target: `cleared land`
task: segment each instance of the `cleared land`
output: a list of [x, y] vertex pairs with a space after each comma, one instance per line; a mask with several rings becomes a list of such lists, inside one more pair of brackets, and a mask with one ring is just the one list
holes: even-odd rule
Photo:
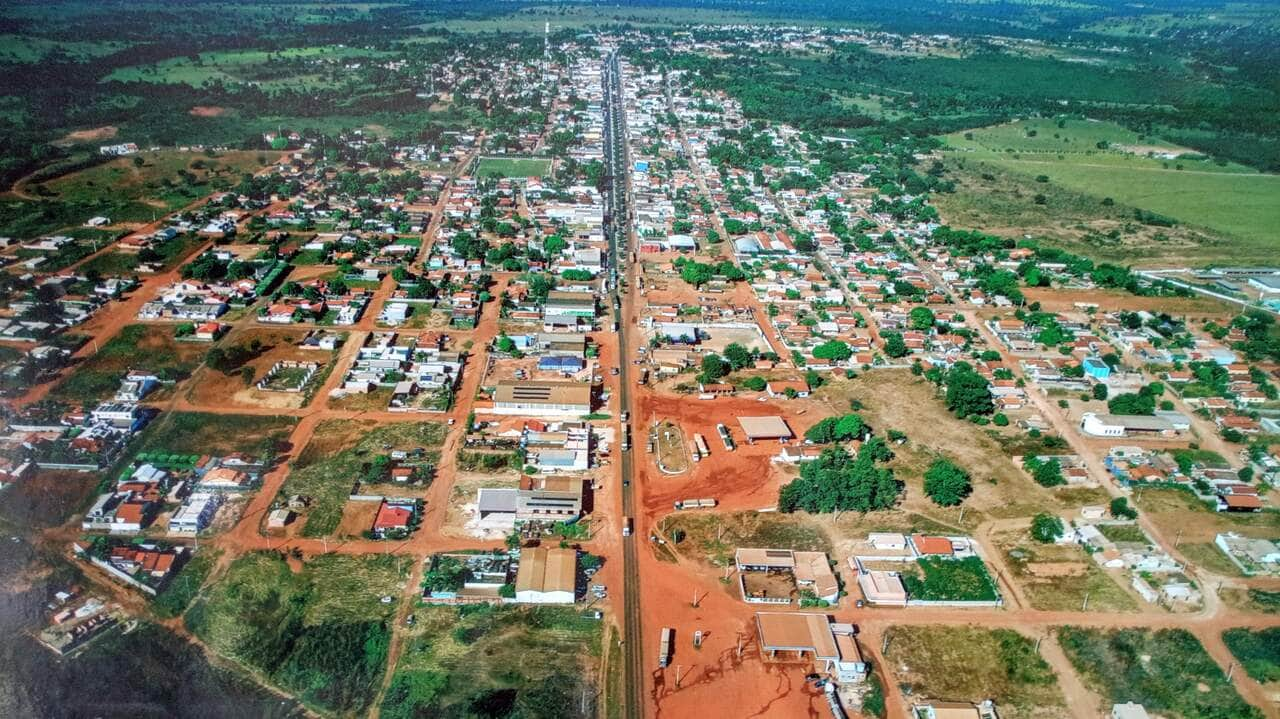
[[1064, 717], [1069, 715], [1056, 675], [1047, 662], [1036, 653], [1034, 641], [1009, 629], [985, 630], [973, 627], [915, 626], [895, 626], [887, 631], [889, 670], [912, 696], [939, 701], [980, 701], [992, 698], [1000, 708], [1001, 715], [1021, 719], [1032, 717]]
[[1086, 685], [1101, 695], [1106, 703], [1138, 702], [1144, 705], [1148, 712], [1178, 719], [1191, 719], [1195, 717], [1262, 717], [1257, 709], [1245, 703], [1217, 665], [1194, 636], [1183, 630], [1165, 630], [1127, 629], [1107, 633], [1101, 630], [1064, 627], [1059, 630], [1059, 640], [1065, 652]]
[[175, 452], [220, 455], [239, 452], [255, 455], [280, 452], [286, 449], [284, 445], [297, 420], [293, 417], [182, 412], [165, 412], [140, 435], [136, 449], [145, 452]]
[[[1261, 174], [1235, 164], [1220, 164], [1154, 138], [1147, 138], [1109, 123], [1065, 119], [1063, 128], [1048, 120], [1030, 120], [946, 135], [948, 160], [963, 161], [969, 170], [990, 175], [990, 167], [1011, 172], [1021, 181], [1022, 197], [987, 196], [978, 185], [962, 183], [957, 198], [940, 197], [940, 208], [949, 220], [953, 210], [966, 221], [987, 228], [1004, 226], [1015, 212], [1001, 204], [1020, 206], [1023, 212], [1051, 212], [1054, 220], [1063, 219], [1051, 188], [1058, 187], [1094, 199], [1095, 205], [1077, 199], [1079, 219], [1113, 219], [1114, 229], [1147, 236], [1143, 242], [1153, 253], [1224, 262], [1261, 259], [1274, 251], [1271, 229], [1280, 221], [1280, 175]], [[1145, 232], [1129, 208], [1136, 208], [1172, 218], [1182, 225], [1204, 228], [1223, 237], [1202, 237], [1187, 246], [1176, 231], [1160, 227]], [[1103, 198], [1110, 198], [1124, 208], [1102, 206]], [[1158, 155], [1165, 153], [1182, 155], [1168, 160]], [[1046, 202], [1037, 202], [1035, 195], [1044, 195]], [[1106, 252], [1105, 242], [1095, 249]]]
[[[196, 373], [188, 391], [188, 399], [199, 405], [229, 404], [235, 406], [285, 409], [302, 407], [311, 396], [313, 390], [321, 386], [332, 367], [334, 352], [305, 349], [298, 344], [305, 337], [305, 333], [255, 328], [231, 335], [220, 343], [220, 347], [247, 346], [258, 340], [262, 349], [243, 364], [227, 373], [206, 366]], [[272, 367], [280, 361], [315, 363], [321, 365], [302, 391], [291, 392], [256, 389], [257, 382], [265, 378]], [[278, 372], [275, 387], [296, 386], [307, 371], [301, 368], [291, 368]]]

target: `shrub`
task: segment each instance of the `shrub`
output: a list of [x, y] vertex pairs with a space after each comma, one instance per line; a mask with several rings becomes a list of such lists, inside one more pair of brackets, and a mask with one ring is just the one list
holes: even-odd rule
[[1051, 543], [1064, 534], [1064, 525], [1060, 518], [1046, 513], [1039, 513], [1033, 519], [1030, 530], [1031, 536], [1037, 541], [1043, 543]]

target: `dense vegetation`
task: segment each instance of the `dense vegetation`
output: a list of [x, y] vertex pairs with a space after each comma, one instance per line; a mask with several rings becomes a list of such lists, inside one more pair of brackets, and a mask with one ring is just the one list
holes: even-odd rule
[[[1122, 703], [1131, 701], [1142, 704], [1151, 712], [1181, 719], [1253, 719], [1262, 717], [1257, 709], [1243, 701], [1217, 665], [1193, 635], [1183, 630], [1163, 630], [1125, 629], [1108, 633], [1101, 630], [1066, 627], [1060, 630], [1060, 643], [1075, 667], [1092, 687], [1101, 693], [1106, 702]], [[1209, 687], [1202, 692], [1201, 685]]]
[[867, 441], [853, 457], [843, 448], [825, 448], [818, 459], [802, 465], [800, 477], [780, 488], [779, 511], [835, 512], [844, 510], [867, 511], [891, 508], [896, 501], [901, 488], [891, 469], [877, 465], [892, 458], [892, 453], [882, 439], [877, 437]]

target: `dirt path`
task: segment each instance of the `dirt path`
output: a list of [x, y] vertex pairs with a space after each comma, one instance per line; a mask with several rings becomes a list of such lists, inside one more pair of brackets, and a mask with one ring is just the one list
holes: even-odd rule
[[1040, 635], [1039, 654], [1053, 669], [1057, 675], [1058, 685], [1064, 696], [1067, 707], [1074, 719], [1096, 719], [1103, 714], [1101, 698], [1086, 688], [1060, 645], [1054, 632], [1047, 631]]

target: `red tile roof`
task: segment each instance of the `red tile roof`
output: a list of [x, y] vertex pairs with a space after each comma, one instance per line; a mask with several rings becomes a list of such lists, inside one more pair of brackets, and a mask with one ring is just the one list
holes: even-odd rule
[[953, 554], [953, 547], [951, 541], [943, 537], [931, 537], [917, 534], [912, 536], [912, 543], [921, 554], [930, 555], [949, 555]]
[[373, 530], [401, 528], [407, 527], [412, 516], [412, 511], [406, 508], [390, 505], [384, 503], [380, 508], [374, 522]]

